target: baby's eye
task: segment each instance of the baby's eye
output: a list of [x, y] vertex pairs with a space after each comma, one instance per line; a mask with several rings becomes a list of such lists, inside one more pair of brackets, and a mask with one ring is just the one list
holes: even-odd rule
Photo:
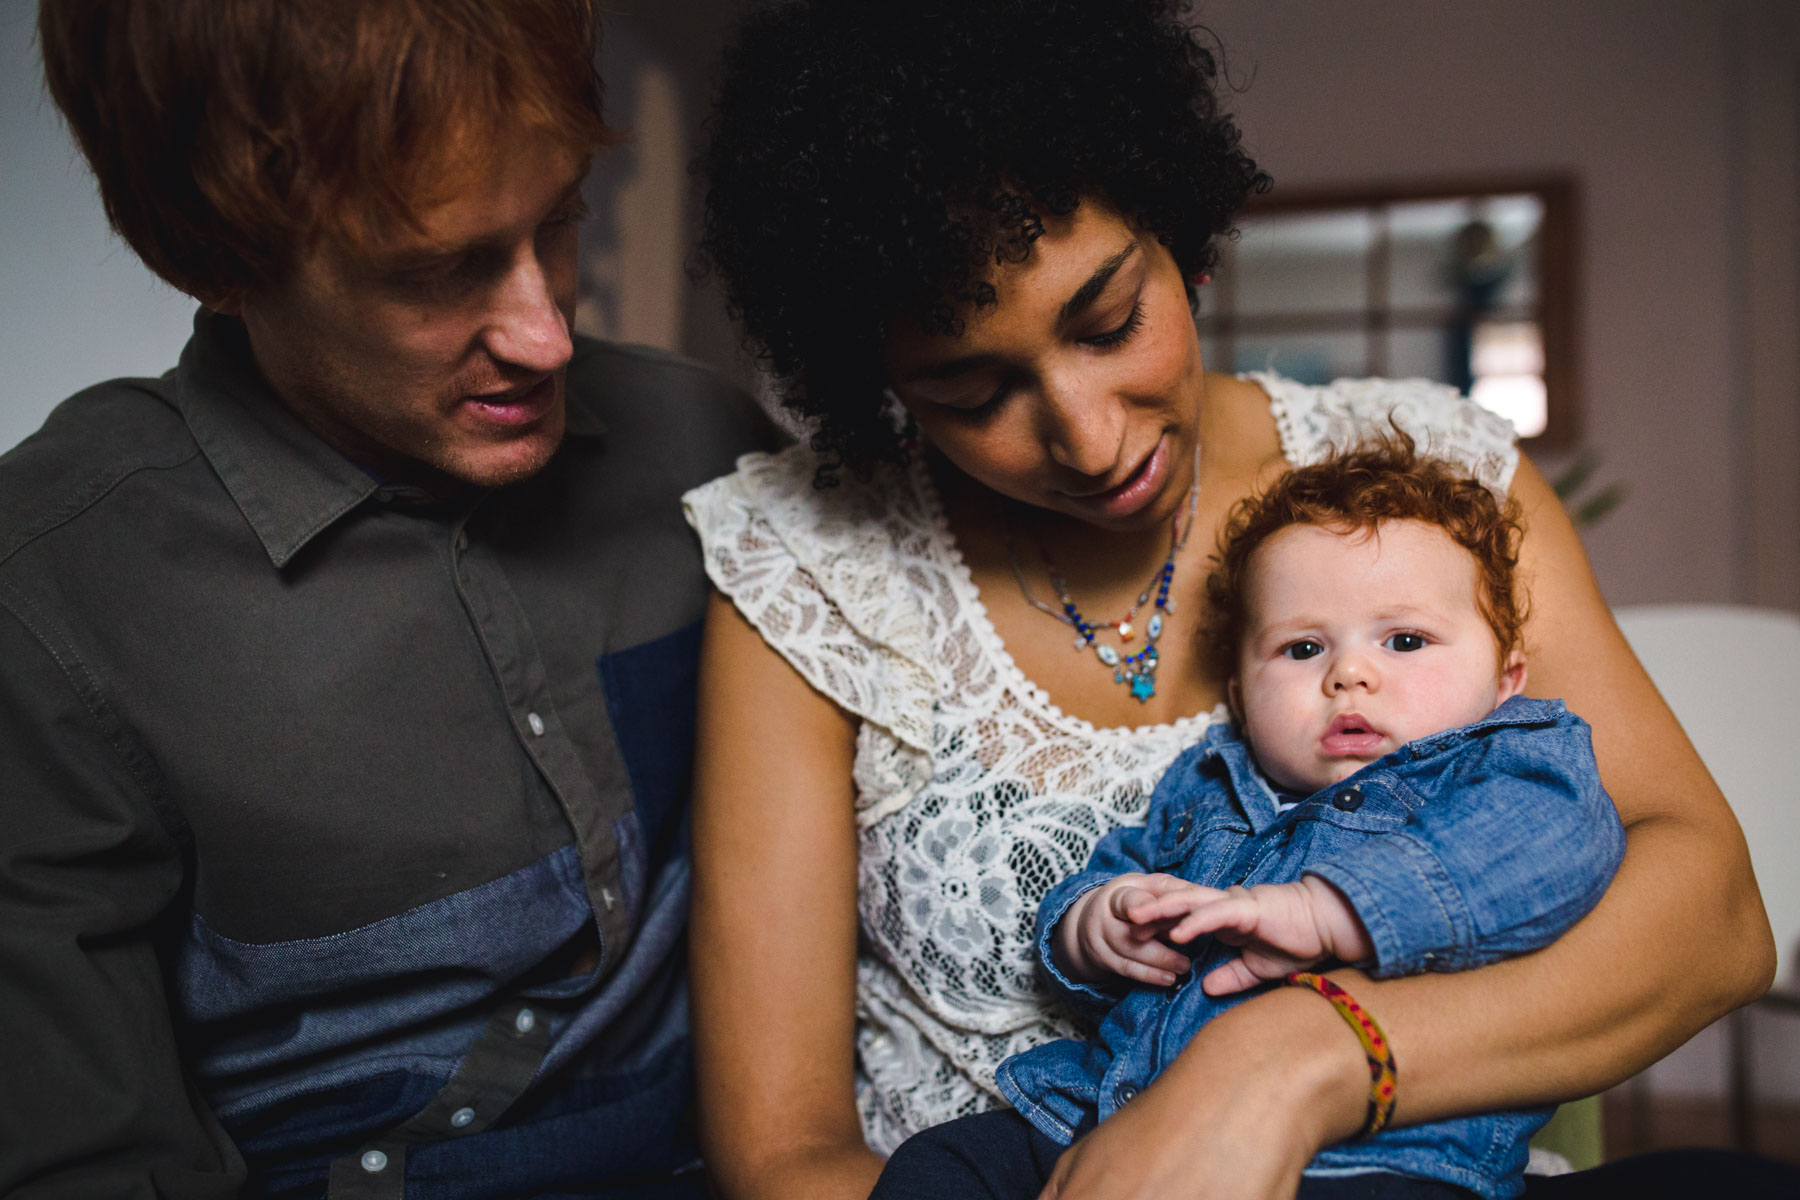
[[1426, 644], [1424, 637], [1416, 633], [1397, 633], [1390, 636], [1383, 644], [1394, 651], [1406, 652], [1416, 651], [1423, 648]]
[[1303, 639], [1285, 647], [1282, 652], [1284, 656], [1297, 660], [1305, 660], [1315, 657], [1323, 652], [1323, 646], [1315, 640]]

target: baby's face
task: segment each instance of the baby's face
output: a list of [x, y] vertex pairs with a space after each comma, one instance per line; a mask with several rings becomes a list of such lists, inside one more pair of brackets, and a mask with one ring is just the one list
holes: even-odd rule
[[1253, 555], [1245, 581], [1247, 618], [1233, 690], [1254, 755], [1265, 774], [1285, 789], [1306, 795], [1338, 781], [1411, 740], [1478, 720], [1524, 686], [1523, 658], [1515, 653], [1503, 671], [1492, 631], [1476, 606], [1477, 570], [1474, 558], [1436, 525], [1410, 520], [1383, 523], [1376, 531], [1344, 535], [1314, 526], [1289, 526], [1273, 536]]

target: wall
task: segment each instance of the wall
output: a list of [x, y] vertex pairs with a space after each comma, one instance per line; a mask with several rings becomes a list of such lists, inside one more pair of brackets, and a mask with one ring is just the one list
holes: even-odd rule
[[[1703, 0], [1372, 0], [1300, 3], [1265, 0], [1200, 0], [1196, 15], [1222, 39], [1247, 142], [1276, 180], [1278, 187], [1564, 170], [1579, 180], [1579, 382], [1584, 405], [1584, 442], [1603, 454], [1605, 477], [1626, 480], [1631, 498], [1587, 536], [1591, 557], [1612, 603], [1751, 599], [1758, 588], [1749, 485], [1752, 440], [1746, 378], [1746, 99], [1742, 85], [1746, 13], [1776, 23], [1776, 4]], [[1793, 84], [1800, 44], [1790, 39], [1776, 54], [1756, 102], [1785, 87], [1790, 135], [1778, 160], [1793, 165]], [[1786, 398], [1769, 404], [1795, 407], [1790, 340]], [[1784, 552], [1777, 539], [1764, 539], [1762, 557]], [[1796, 279], [1791, 253], [1783, 273], [1790, 292]], [[1800, 538], [1789, 538], [1785, 554], [1800, 558]]]
[[0, 397], [0, 452], [35, 430], [56, 402], [84, 386], [113, 376], [159, 374], [173, 366], [191, 325], [194, 303], [154, 278], [108, 229], [91, 177], [44, 91], [34, 37], [35, 5], [28, 0], [0, 0], [0, 273], [0, 362], [6, 363], [7, 385]]

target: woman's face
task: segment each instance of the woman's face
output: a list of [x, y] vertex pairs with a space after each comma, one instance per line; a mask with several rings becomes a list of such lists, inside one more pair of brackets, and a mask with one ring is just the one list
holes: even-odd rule
[[890, 337], [885, 353], [891, 386], [925, 438], [966, 475], [1004, 496], [1106, 528], [1137, 531], [1167, 521], [1183, 502], [1192, 480], [1203, 379], [1198, 343], [1181, 274], [1167, 249], [1100, 203], [1089, 200], [1067, 217], [1049, 219], [1025, 262], [1000, 267], [993, 279], [999, 302], [970, 313], [962, 336], [930, 335], [907, 321]]

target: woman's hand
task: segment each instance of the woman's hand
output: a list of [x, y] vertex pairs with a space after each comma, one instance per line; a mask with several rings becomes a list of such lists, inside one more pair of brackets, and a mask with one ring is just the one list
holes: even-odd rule
[[1333, 1009], [1312, 992], [1284, 987], [1228, 1011], [1206, 1025], [1166, 1073], [1061, 1156], [1042, 1200], [1290, 1200], [1317, 1148], [1356, 1133], [1366, 1112], [1368, 1069], [1357, 1040]]

